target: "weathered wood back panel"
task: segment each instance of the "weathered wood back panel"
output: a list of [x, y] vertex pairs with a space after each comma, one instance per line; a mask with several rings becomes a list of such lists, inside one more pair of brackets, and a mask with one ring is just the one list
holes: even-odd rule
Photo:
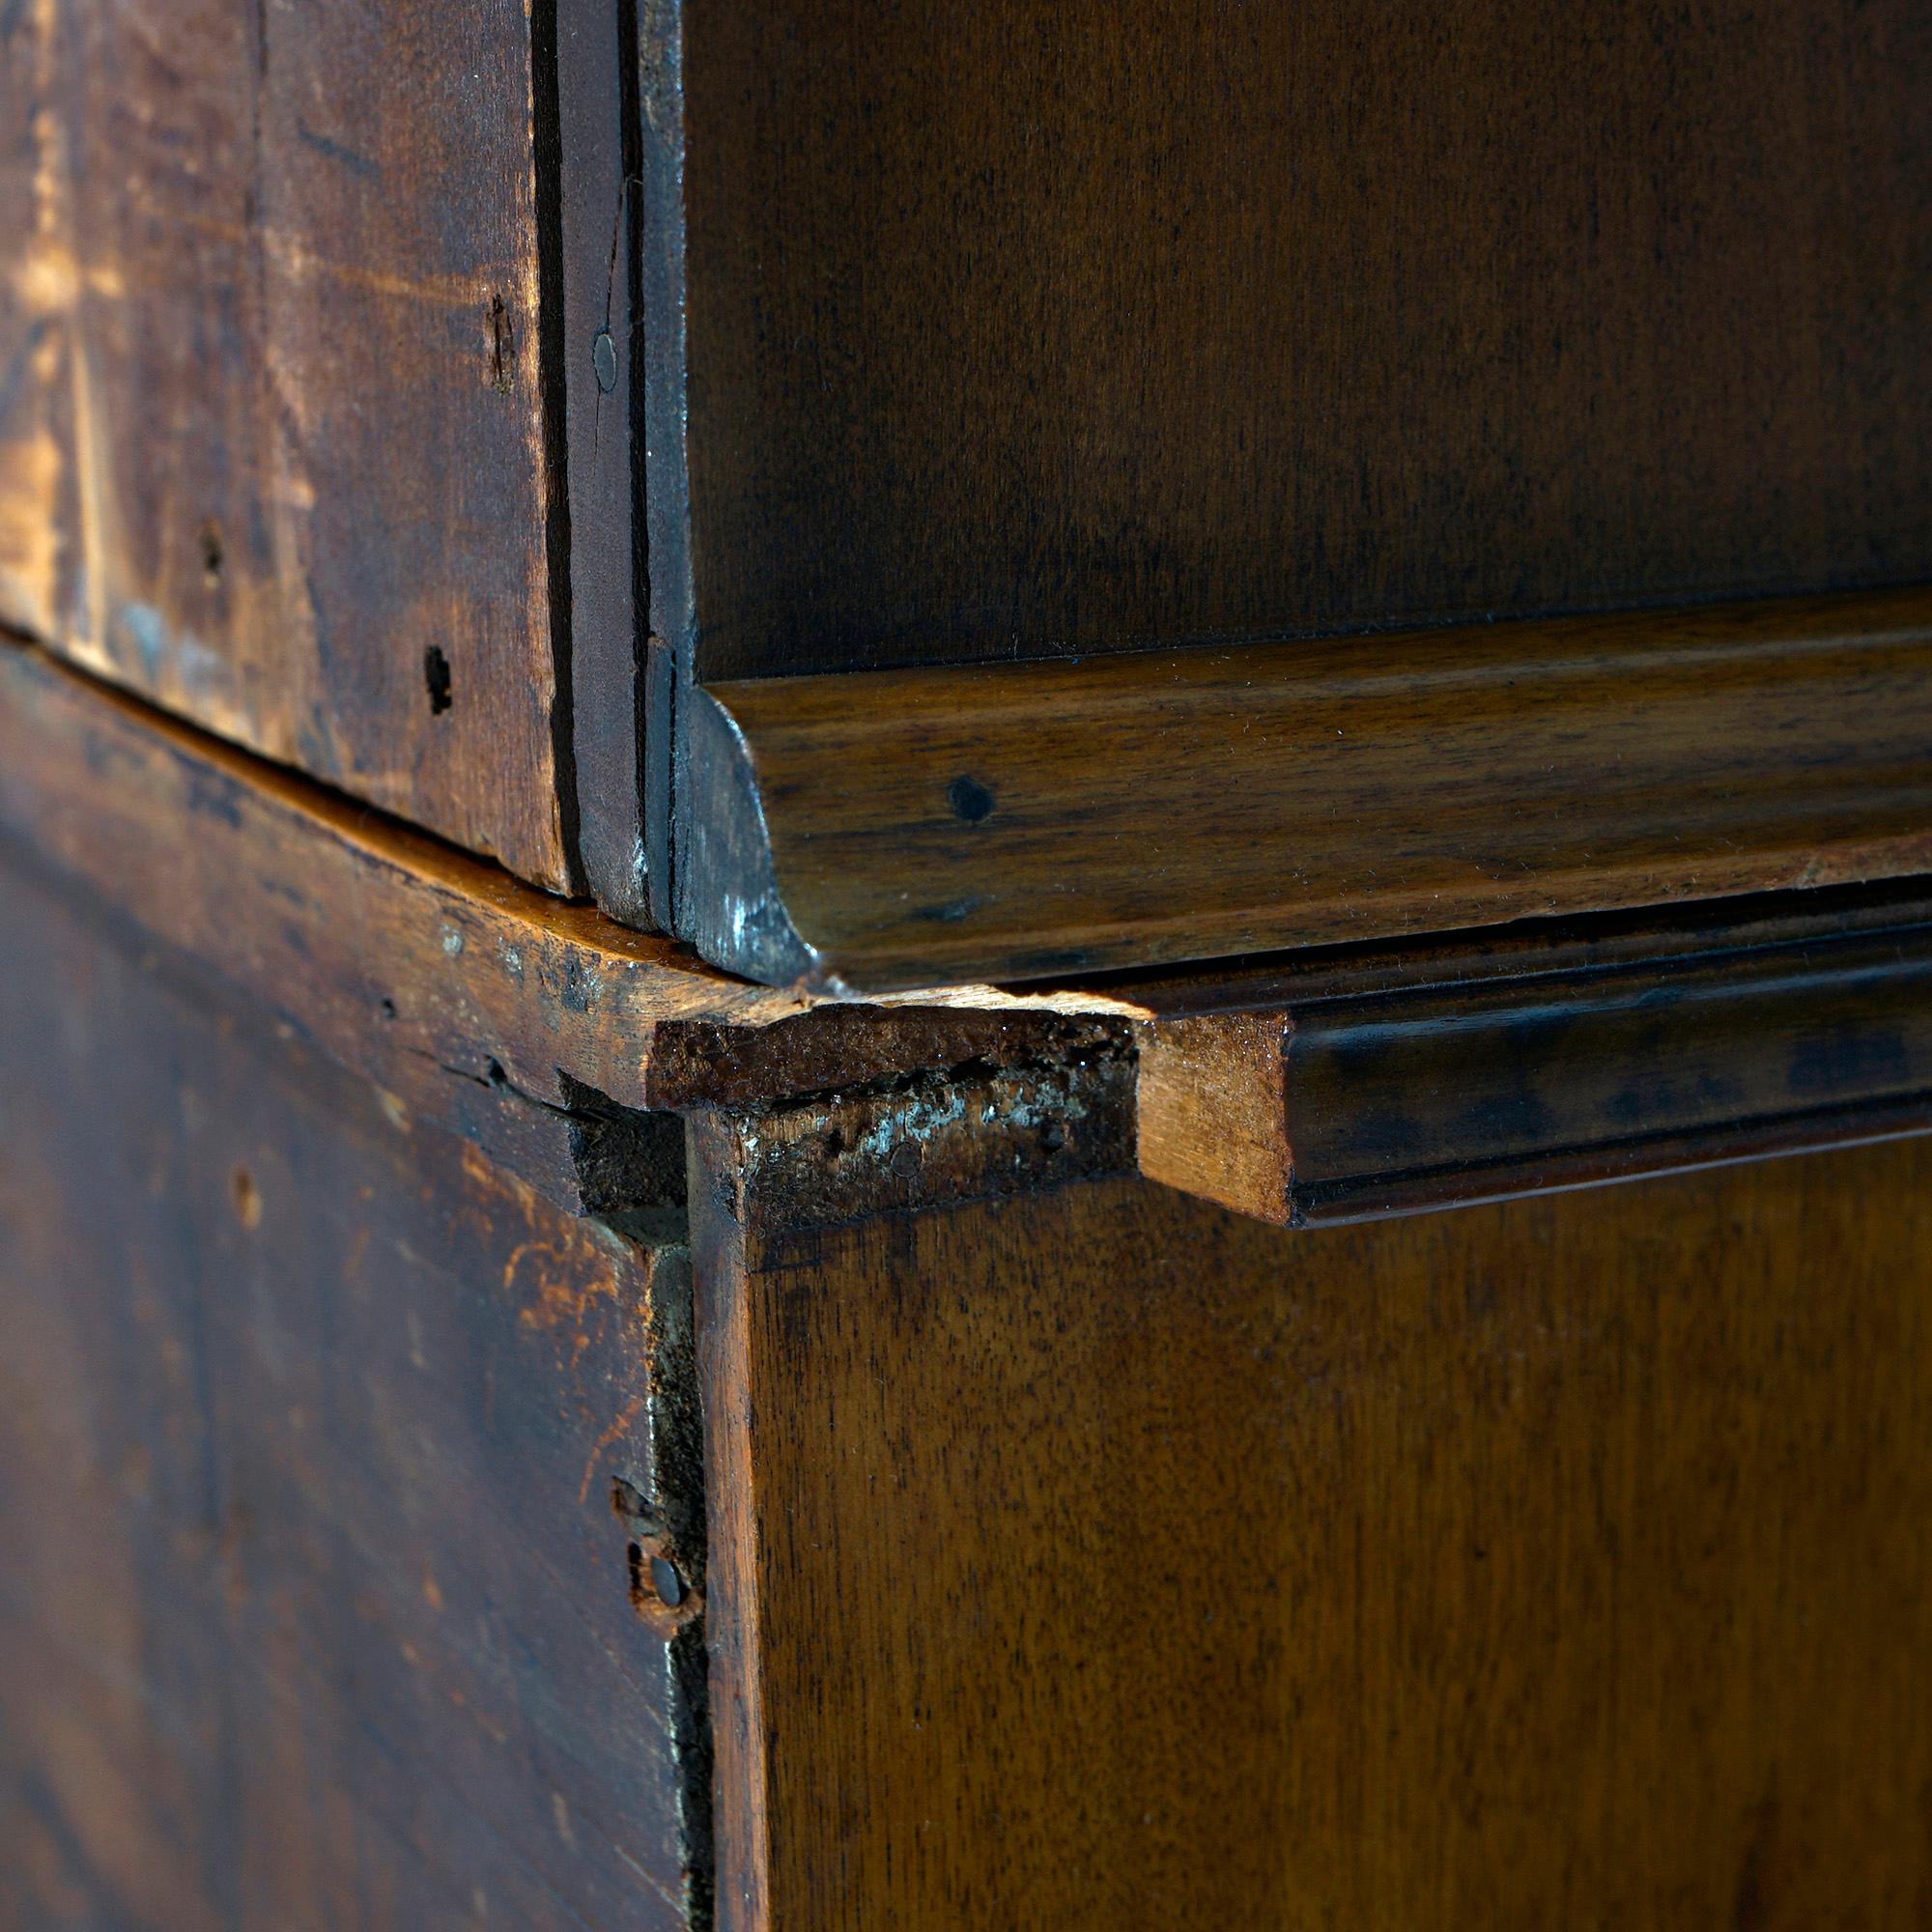
[[538, 123], [530, 15], [516, 0], [469, 0], [431, 9], [362, 0], [324, 8], [32, 0], [0, 14], [0, 616], [149, 696], [556, 887], [570, 882], [570, 722], [560, 705], [561, 477], [546, 445], [539, 318]]
[[693, 4], [651, 10], [683, 29], [652, 43], [653, 128], [675, 121], [681, 71], [683, 138], [651, 150], [660, 173], [682, 174], [684, 313], [652, 311], [665, 351], [650, 458], [653, 518], [656, 623], [710, 677], [1007, 657], [1895, 582], [1932, 573], [1932, 17], [1917, 0], [1738, 0], [1580, 9], [1565, 0], [1490, 0], [1463, 6], [1008, 0], [937, 12], [829, 0]]
[[[477, 1150], [286, 1037], [152, 951], [145, 966], [11, 870], [0, 876], [0, 1924], [265, 1932], [331, 1925], [393, 1932], [457, 1924], [623, 1932], [686, 1924], [679, 1806], [707, 1806], [702, 1761], [679, 1764], [703, 1669], [691, 1628], [668, 1643], [634, 1605], [633, 1523], [612, 1515], [617, 1482], [657, 1509], [672, 1478], [644, 1401], [689, 1279], [676, 1251], [650, 1252], [558, 1211]], [[482, 1107], [522, 1104], [460, 1080]]]
[[731, 1196], [700, 1194], [699, 1291], [713, 1293], [713, 1471], [731, 1478], [711, 1531], [712, 1620], [725, 1925], [862, 1932], [882, 1925], [1266, 1928], [1779, 1928], [1921, 1925], [1932, 1913], [1932, 1144], [1921, 1140], [1342, 1230], [1274, 1232], [1138, 1180], [844, 1221], [836, 1199], [802, 1218], [796, 1174], [838, 1166], [807, 1119], [762, 1123]]

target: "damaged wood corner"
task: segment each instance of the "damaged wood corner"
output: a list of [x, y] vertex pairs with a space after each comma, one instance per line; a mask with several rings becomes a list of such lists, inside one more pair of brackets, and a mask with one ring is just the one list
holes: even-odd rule
[[720, 1212], [766, 1241], [883, 1213], [908, 1212], [1047, 1189], [1083, 1179], [1132, 1172], [1135, 1164], [1134, 1055], [1126, 1038], [1097, 1028], [1082, 1044], [1058, 1057], [1007, 1066], [973, 1061], [946, 1071], [908, 1075], [781, 1105], [695, 1114], [695, 1169], [703, 1176], [697, 1214]]

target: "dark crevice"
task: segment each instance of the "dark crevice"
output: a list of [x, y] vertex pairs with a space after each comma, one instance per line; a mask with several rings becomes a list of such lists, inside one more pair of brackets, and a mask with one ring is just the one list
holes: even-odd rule
[[567, 1122], [579, 1196], [586, 1217], [653, 1253], [643, 1362], [650, 1477], [615, 1469], [610, 1475], [611, 1508], [619, 1524], [622, 1585], [646, 1631], [664, 1644], [687, 1918], [693, 1932], [711, 1932], [714, 1890], [712, 1748], [703, 1596], [707, 1556], [703, 1416], [698, 1385], [687, 1193], [686, 1127], [680, 1117], [629, 1109], [558, 1069], [561, 1105], [521, 1090], [498, 1060], [490, 1056], [481, 1074], [437, 1062], [442, 1071]]
[[708, 1656], [703, 1624], [699, 1621], [688, 1624], [670, 1643], [668, 1660], [675, 1692], [672, 1702], [672, 1749], [680, 1776], [681, 1821], [687, 1890], [686, 1909], [690, 1932], [713, 1932], [715, 1906], [715, 1859], [712, 1795], [714, 1751], [709, 1694]]
[[568, 1124], [572, 1159], [582, 1211], [644, 1246], [682, 1245], [687, 1241], [685, 1130], [680, 1117], [624, 1108], [558, 1069], [564, 1102], [553, 1102], [519, 1086], [496, 1058], [489, 1058], [481, 1074], [414, 1049], [404, 1049], [433, 1059], [440, 1071], [549, 1115]]
[[447, 657], [440, 646], [430, 645], [424, 653], [425, 681], [432, 716], [442, 715], [452, 706], [452, 674]]
[[515, 335], [513, 320], [501, 295], [492, 293], [489, 310], [490, 355], [490, 385], [499, 393], [508, 394], [513, 391], [515, 367]]
[[545, 454], [545, 542], [554, 685], [551, 723], [560, 833], [573, 893], [585, 891], [576, 757], [566, 380], [566, 321], [562, 221], [562, 138], [557, 49], [557, 0], [534, 0], [531, 10], [532, 108], [538, 270], [538, 386]]
[[[647, 688], [650, 595], [648, 529], [645, 509], [646, 392], [645, 316], [642, 276], [643, 230], [643, 125], [638, 0], [618, 0], [617, 14], [622, 232], [625, 283], [623, 313], [631, 322], [620, 346], [626, 366], [632, 514], [632, 587], [636, 782], [635, 795], [641, 819], [650, 813], [650, 707]], [[641, 822], [637, 829], [640, 850], [649, 846], [648, 826]], [[650, 895], [649, 860], [646, 856], [645, 895]]]

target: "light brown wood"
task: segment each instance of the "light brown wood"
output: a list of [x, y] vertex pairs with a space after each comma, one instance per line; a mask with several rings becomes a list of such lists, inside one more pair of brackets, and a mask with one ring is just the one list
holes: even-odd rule
[[1180, 1016], [1140, 1029], [1136, 1091], [1138, 1160], [1148, 1178], [1261, 1218], [1284, 1221], [1294, 1179], [1294, 1143], [1288, 1129], [1286, 1037], [1290, 1021], [1284, 1010]]
[[687, 931], [706, 956], [758, 979], [870, 991], [958, 979], [1020, 979], [1910, 873], [1932, 867], [1932, 598], [1918, 591], [1410, 634], [1357, 657], [1318, 642], [1106, 657], [1070, 663], [737, 681], [691, 696], [686, 725], [696, 734]]
[[881, 1218], [800, 1220], [795, 1188], [742, 1139], [730, 1187], [694, 1196], [709, 1359], [715, 1699], [720, 1716], [721, 1925], [732, 1932], [1206, 1924], [1281, 1931], [1646, 1926], [1664, 1932], [1913, 1926], [1932, 1909], [1932, 1142], [1910, 1142], [1304, 1236], [1267, 1229], [1141, 1180], [1099, 1181], [1009, 1200], [957, 1199]]

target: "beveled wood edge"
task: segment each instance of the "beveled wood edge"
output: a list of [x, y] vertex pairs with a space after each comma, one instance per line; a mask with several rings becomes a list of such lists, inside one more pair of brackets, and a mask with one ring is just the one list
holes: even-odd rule
[[1832, 908], [1755, 909], [1728, 927], [1706, 918], [1620, 933], [1605, 948], [1586, 935], [1556, 935], [1484, 960], [1448, 948], [1411, 961], [1406, 982], [1391, 980], [1386, 959], [1321, 973], [1274, 973], [1275, 1003], [1263, 1003], [1270, 974], [1261, 966], [1217, 987], [1206, 1010], [1171, 1013], [1138, 1027], [1138, 1160], [1143, 1175], [1258, 1219], [1295, 1229], [1373, 1219], [1932, 1131], [1932, 891], [1914, 887], [1831, 896]]
[[679, 711], [686, 792], [679, 871], [679, 929], [706, 958], [753, 980], [848, 996], [953, 981], [1021, 981], [1912, 874], [1932, 867], [1932, 593], [1915, 590], [1422, 632], [1375, 639], [1191, 649], [1099, 659], [740, 681], [686, 690]]

